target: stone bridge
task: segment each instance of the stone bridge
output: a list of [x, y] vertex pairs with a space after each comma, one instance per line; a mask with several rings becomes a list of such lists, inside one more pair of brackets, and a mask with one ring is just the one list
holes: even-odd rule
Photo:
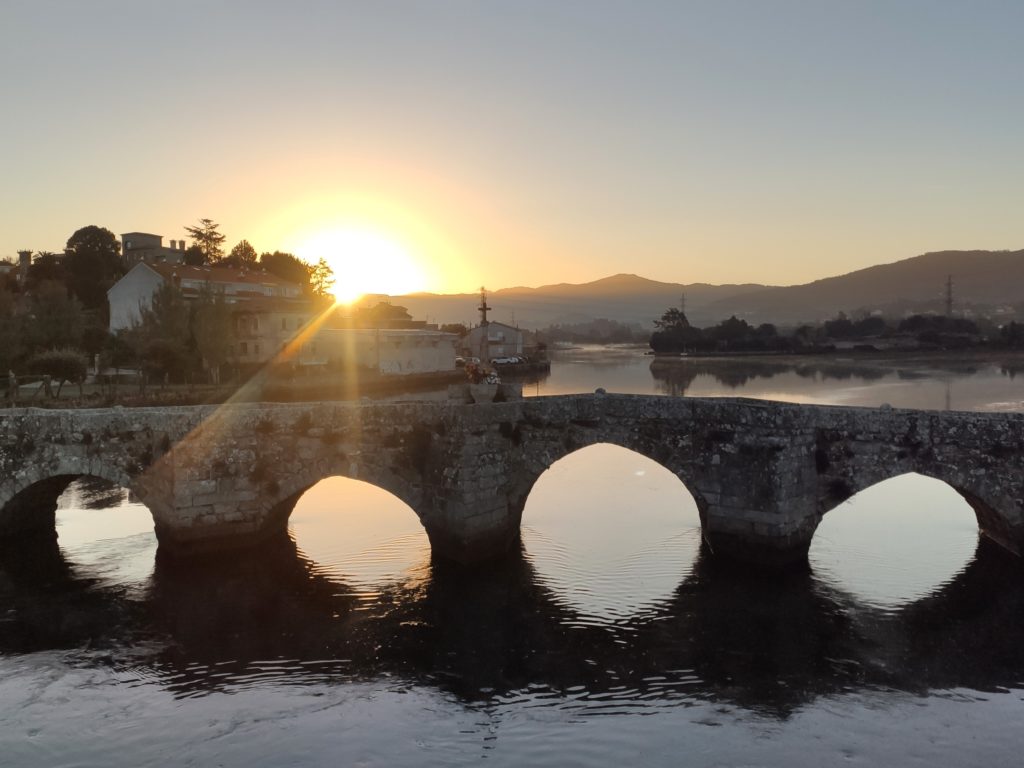
[[554, 461], [595, 442], [614, 444], [642, 454], [675, 473], [695, 499], [709, 552], [768, 564], [804, 560], [816, 526], [826, 512], [859, 491], [894, 476], [914, 472], [944, 481], [970, 502], [983, 532], [1018, 555], [1024, 550], [1024, 414], [968, 413], [810, 406], [740, 399], [593, 394], [475, 403], [454, 402], [257, 404], [162, 408], [75, 410], [12, 409], [0, 412], [0, 538], [11, 540], [33, 533], [53, 536], [56, 497], [75, 476], [94, 475], [128, 487], [151, 511], [162, 551], [184, 553], [238, 546], [284, 533], [291, 510], [302, 493], [324, 478], [337, 475], [367, 481], [391, 492], [416, 511], [436, 555], [464, 562], [480, 561], [509, 550], [518, 540], [523, 506], [537, 479]]

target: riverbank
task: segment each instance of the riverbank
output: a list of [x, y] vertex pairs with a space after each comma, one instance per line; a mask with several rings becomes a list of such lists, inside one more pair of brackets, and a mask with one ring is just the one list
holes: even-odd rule
[[849, 349], [802, 353], [785, 352], [775, 353], [770, 352], [689, 354], [684, 355], [647, 353], [645, 356], [657, 361], [760, 361], [791, 365], [800, 365], [815, 361], [870, 364], [874, 363], [890, 365], [897, 363], [915, 364], [940, 363], [944, 365], [961, 365], [973, 363], [999, 364], [1005, 361], [1024, 366], [1024, 350], [986, 348], [961, 350], [871, 350]]

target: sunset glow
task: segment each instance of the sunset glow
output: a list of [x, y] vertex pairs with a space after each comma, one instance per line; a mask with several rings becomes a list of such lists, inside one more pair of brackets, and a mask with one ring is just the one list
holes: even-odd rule
[[427, 283], [424, 270], [412, 251], [398, 239], [369, 229], [347, 228], [332, 228], [309, 235], [297, 249], [297, 255], [313, 265], [322, 257], [334, 271], [335, 282], [332, 290], [338, 302], [349, 303], [366, 294], [374, 293], [398, 295], [423, 289]]

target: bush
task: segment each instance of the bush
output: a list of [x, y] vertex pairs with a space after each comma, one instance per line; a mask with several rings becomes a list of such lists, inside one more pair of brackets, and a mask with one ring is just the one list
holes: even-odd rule
[[27, 362], [30, 372], [49, 377], [58, 383], [57, 397], [58, 396], [65, 381], [80, 384], [84, 382], [88, 368], [88, 360], [85, 354], [76, 349], [70, 348], [50, 350], [36, 354]]
[[173, 379], [178, 380], [183, 379], [189, 364], [187, 351], [182, 344], [165, 339], [157, 338], [146, 343], [142, 353], [142, 366], [146, 375], [162, 382]]

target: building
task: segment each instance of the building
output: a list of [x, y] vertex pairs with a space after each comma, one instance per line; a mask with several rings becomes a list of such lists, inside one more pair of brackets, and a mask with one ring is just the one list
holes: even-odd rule
[[148, 233], [134, 232], [121, 234], [122, 248], [122, 259], [125, 266], [128, 270], [140, 262], [154, 263], [183, 264], [184, 260], [186, 244], [186, 240], [169, 240], [170, 246], [163, 246], [162, 236]]
[[111, 333], [132, 327], [141, 321], [142, 311], [150, 306], [154, 292], [168, 283], [178, 286], [186, 300], [195, 300], [205, 290], [222, 293], [231, 310], [232, 335], [228, 358], [238, 365], [259, 365], [275, 359], [285, 348], [294, 343], [279, 361], [342, 370], [350, 366], [384, 374], [405, 375], [455, 370], [457, 336], [411, 321], [412, 327], [328, 327], [330, 318], [325, 315], [313, 326], [318, 310], [300, 287], [262, 271], [206, 266], [202, 267], [141, 261], [108, 291]]
[[17, 280], [19, 284], [23, 286], [27, 284], [28, 279], [28, 275], [32, 260], [31, 255], [31, 251], [27, 250], [18, 251], [18, 269]]
[[321, 328], [300, 348], [298, 362], [302, 365], [323, 365], [334, 368], [350, 366], [386, 375], [406, 375], [436, 373], [455, 370], [456, 346], [459, 340], [456, 335], [423, 328], [381, 328], [377, 329], [357, 328]]
[[263, 363], [273, 358], [313, 316], [314, 310], [311, 300], [304, 295], [301, 287], [263, 271], [204, 266], [196, 267], [179, 264], [141, 262], [136, 263], [107, 293], [110, 309], [109, 331], [115, 332], [133, 327], [141, 321], [142, 311], [150, 306], [154, 293], [162, 286], [169, 283], [178, 287], [186, 300], [195, 301], [204, 290], [221, 293], [231, 309], [233, 333], [230, 357], [240, 363]]
[[477, 357], [484, 362], [488, 362], [494, 359], [505, 358], [515, 355], [523, 355], [524, 333], [521, 329], [503, 323], [491, 321], [486, 321], [471, 329], [466, 336], [464, 343], [470, 355]]

